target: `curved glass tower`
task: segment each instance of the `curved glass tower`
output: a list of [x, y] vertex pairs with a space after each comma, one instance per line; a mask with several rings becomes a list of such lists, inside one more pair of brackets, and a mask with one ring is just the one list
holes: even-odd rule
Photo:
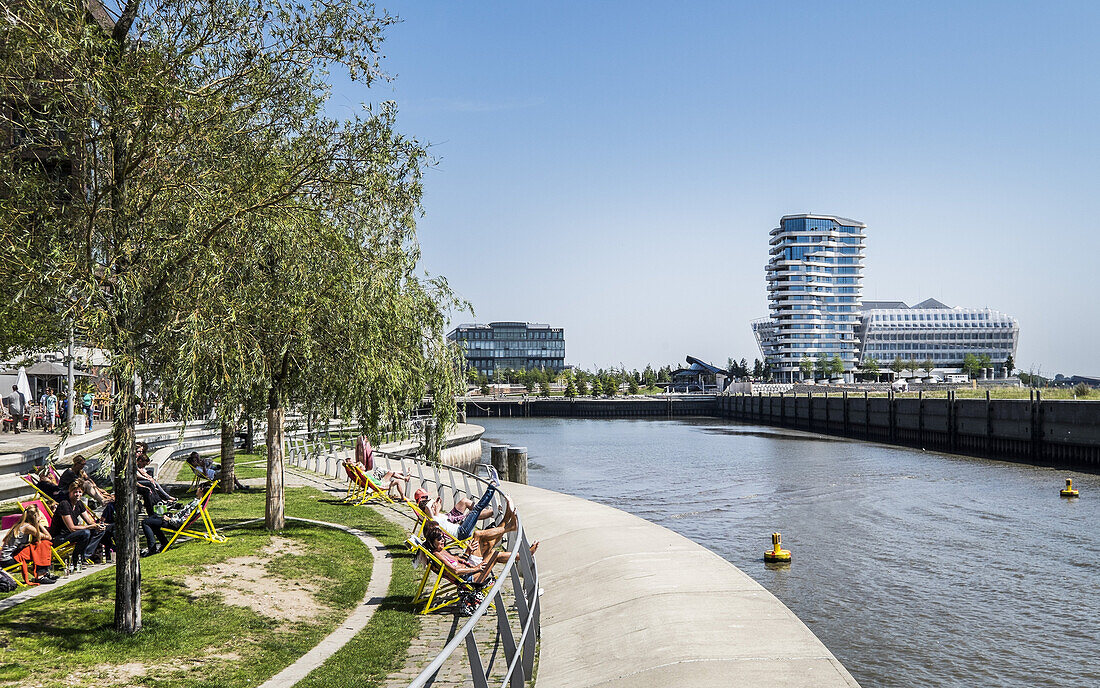
[[821, 353], [831, 359], [836, 354], [843, 361], [847, 378], [858, 363], [864, 244], [866, 224], [858, 221], [831, 215], [799, 214], [782, 217], [778, 227], [771, 231], [769, 261], [766, 267], [770, 317], [753, 323], [754, 332], [775, 379], [782, 381], [801, 380], [800, 363], [805, 358], [816, 360]]

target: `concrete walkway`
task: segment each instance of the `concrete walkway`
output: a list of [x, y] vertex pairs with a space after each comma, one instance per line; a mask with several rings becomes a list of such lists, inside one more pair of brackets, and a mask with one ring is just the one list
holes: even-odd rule
[[709, 550], [680, 535], [625, 512], [593, 502], [534, 487], [505, 482], [502, 489], [515, 500], [529, 539], [542, 541], [537, 557], [542, 595], [541, 644], [536, 688], [729, 686], [858, 687], [856, 681], [819, 640], [788, 608], [751, 578]]

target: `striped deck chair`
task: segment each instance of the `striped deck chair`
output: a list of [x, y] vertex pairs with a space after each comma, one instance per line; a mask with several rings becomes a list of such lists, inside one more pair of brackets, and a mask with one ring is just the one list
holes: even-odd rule
[[20, 477], [33, 489], [39, 500], [43, 501], [44, 503], [56, 506], [57, 501], [52, 497], [41, 490], [37, 485], [36, 475], [32, 474], [27, 474]]
[[218, 532], [207, 510], [211, 495], [220, 481], [214, 480], [206, 490], [201, 498], [197, 498], [180, 513], [183, 519], [181, 525], [173, 526], [166, 522], [160, 529], [173, 535], [161, 551], [165, 551], [181, 536], [216, 543], [223, 543], [227, 541], [226, 537]]
[[[446, 607], [460, 600], [462, 593], [475, 594], [486, 585], [490, 585], [495, 579], [492, 570], [498, 556], [497, 552], [492, 553], [488, 560], [489, 564], [484, 571], [474, 575], [469, 581], [466, 576], [460, 576], [447, 567], [441, 559], [427, 549], [423, 540], [414, 536], [405, 541], [407, 545], [417, 556], [422, 556], [426, 565], [414, 599], [414, 604], [425, 603], [419, 614], [426, 614]], [[434, 579], [430, 591], [427, 584]]]
[[[67, 560], [71, 559], [74, 552], [74, 545], [70, 542], [66, 542], [56, 546], [51, 546], [53, 558], [58, 564], [64, 568], [68, 568]], [[25, 512], [33, 505], [37, 507], [40, 514], [46, 522], [47, 527], [52, 526], [53, 514], [52, 509], [40, 499], [19, 502], [20, 509]]]

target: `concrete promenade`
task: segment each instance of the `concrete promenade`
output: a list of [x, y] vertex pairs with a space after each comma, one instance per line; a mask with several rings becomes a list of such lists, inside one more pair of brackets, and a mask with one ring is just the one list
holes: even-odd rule
[[791, 611], [751, 578], [709, 550], [669, 530], [622, 511], [582, 499], [524, 485], [505, 483], [502, 488], [515, 499], [529, 538], [542, 541], [537, 557], [543, 596], [537, 688], [731, 686], [854, 687], [859, 685], [843, 666]]

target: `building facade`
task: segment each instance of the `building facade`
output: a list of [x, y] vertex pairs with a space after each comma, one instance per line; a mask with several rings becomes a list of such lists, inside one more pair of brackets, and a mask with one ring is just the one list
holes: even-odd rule
[[753, 322], [753, 329], [762, 353], [775, 379], [783, 381], [801, 380], [800, 365], [804, 358], [817, 359], [822, 353], [829, 358], [839, 356], [846, 370], [853, 370], [859, 361], [859, 316], [862, 288], [862, 273], [866, 224], [858, 221], [831, 215], [800, 214], [784, 216], [770, 235], [770, 257], [766, 270], [770, 317]]
[[886, 369], [897, 358], [923, 365], [929, 360], [934, 364], [933, 373], [948, 374], [962, 372], [962, 363], [967, 355], [988, 356], [994, 373], [1004, 377], [1010, 374], [1004, 367], [1009, 356], [1015, 358], [1019, 336], [1019, 324], [1015, 319], [1001, 312], [987, 308], [952, 308], [932, 298], [911, 307], [902, 302], [867, 302], [863, 304], [859, 337], [861, 348], [860, 360], [874, 358], [882, 369]]
[[565, 368], [565, 344], [563, 328], [553, 328], [546, 324], [507, 321], [484, 324], [462, 324], [448, 334], [448, 339], [460, 343], [464, 349], [467, 366], [491, 378], [498, 371], [511, 370], [543, 369], [559, 372]]

